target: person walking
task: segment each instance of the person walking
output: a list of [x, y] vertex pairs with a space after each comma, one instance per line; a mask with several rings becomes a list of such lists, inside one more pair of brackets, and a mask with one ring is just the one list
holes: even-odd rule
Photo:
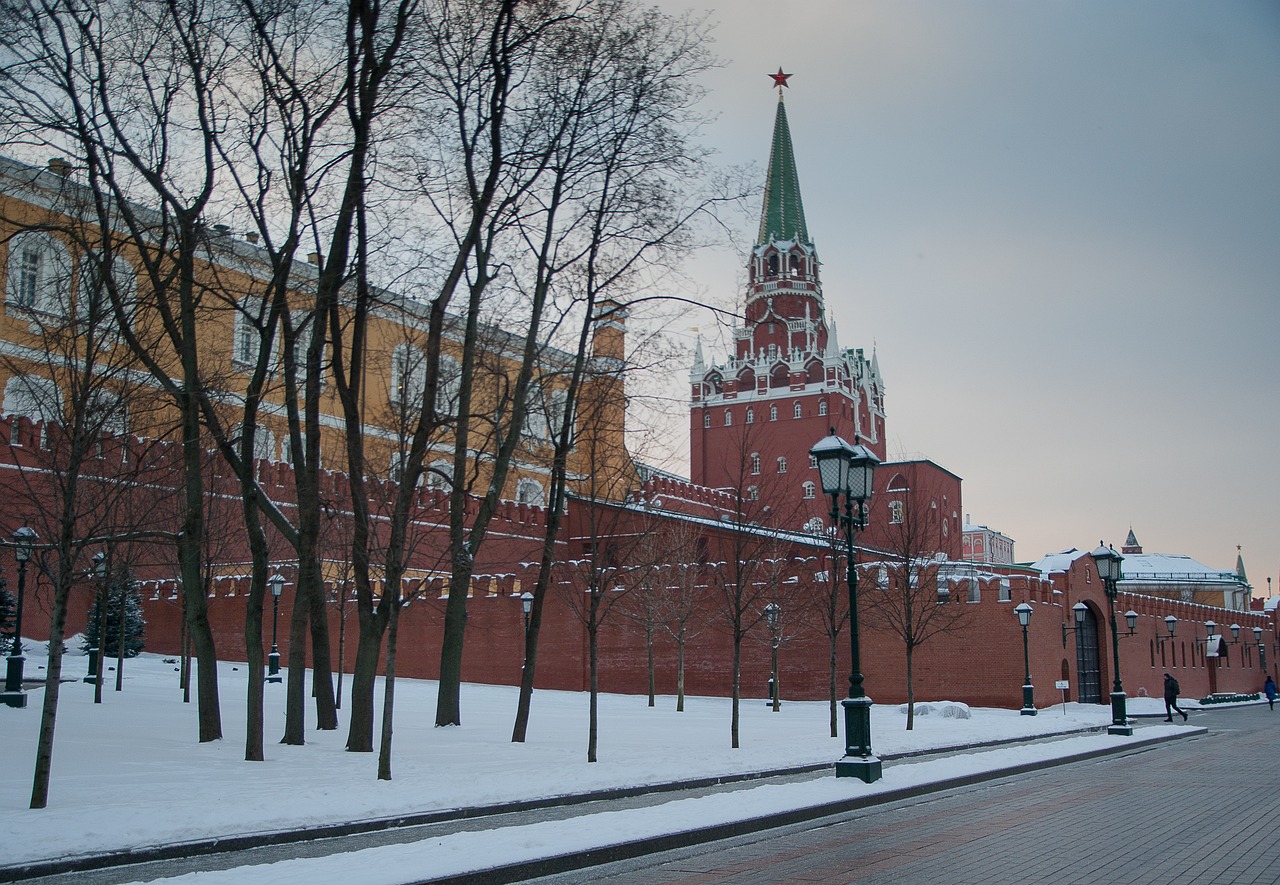
[[1180, 687], [1178, 681], [1167, 671], [1164, 675], [1164, 696], [1166, 711], [1166, 722], [1172, 722], [1172, 713], [1175, 711], [1182, 715], [1185, 722], [1188, 718], [1187, 713], [1178, 707], [1177, 700], [1180, 693]]
[[1264, 685], [1264, 692], [1267, 698], [1271, 710], [1274, 711], [1274, 705], [1277, 694], [1277, 687], [1276, 683], [1272, 677], [1268, 675]]

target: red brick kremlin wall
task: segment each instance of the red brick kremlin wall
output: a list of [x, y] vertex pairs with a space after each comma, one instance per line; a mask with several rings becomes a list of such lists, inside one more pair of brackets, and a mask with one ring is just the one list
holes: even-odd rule
[[[1050, 579], [1017, 568], [980, 573], [978, 601], [969, 602], [968, 580], [953, 586], [951, 605], [965, 607], [971, 616], [961, 633], [938, 636], [916, 651], [914, 662], [916, 700], [956, 700], [981, 706], [1020, 707], [1024, 674], [1022, 636], [1013, 608], [1026, 599], [1033, 607], [1028, 646], [1037, 704], [1043, 707], [1061, 700], [1053, 681], [1069, 678], [1073, 701], [1077, 682], [1073, 633], [1064, 649], [1061, 628], [1078, 600], [1089, 606], [1099, 622], [1102, 699], [1111, 689], [1111, 641], [1106, 629], [1107, 600], [1086, 556]], [[1250, 628], [1263, 626], [1270, 672], [1280, 656], [1273, 613], [1231, 611], [1121, 593], [1117, 607], [1118, 621], [1130, 607], [1139, 613], [1137, 634], [1120, 639], [1122, 681], [1129, 696], [1161, 696], [1161, 676], [1167, 669], [1179, 679], [1185, 697], [1201, 697], [1213, 691], [1257, 692], [1264, 679]], [[521, 668], [523, 620], [518, 595], [532, 586], [543, 518], [539, 509], [505, 504], [482, 551], [469, 605], [463, 676], [470, 682], [514, 684]], [[544, 608], [537, 686], [579, 691], [587, 687], [587, 633], [568, 601], [581, 590], [559, 582]], [[47, 540], [49, 532], [33, 502], [50, 493], [32, 468], [20, 474], [16, 462], [32, 465], [41, 430], [22, 419], [0, 419], [0, 492], [8, 503], [0, 530], [7, 535], [26, 520]], [[179, 653], [179, 612], [171, 550], [154, 546], [133, 559], [147, 621], [146, 651], [173, 655]], [[434, 678], [438, 672], [444, 606], [438, 581], [402, 612], [397, 672], [406, 677]], [[787, 699], [823, 699], [828, 687], [828, 642], [813, 629], [785, 617], [788, 628], [779, 654], [781, 695]], [[648, 684], [644, 638], [639, 623], [622, 617], [619, 607], [600, 632], [600, 687], [607, 692], [644, 693]], [[686, 692], [695, 695], [727, 695], [730, 691], [731, 643], [718, 608], [709, 604], [687, 650]], [[247, 590], [243, 551], [224, 551], [219, 578], [207, 602], [220, 658], [244, 661], [243, 614]], [[906, 698], [902, 641], [867, 627], [862, 634], [861, 656], [868, 694], [879, 703], [898, 703]], [[770, 655], [767, 627], [760, 621], [743, 644], [743, 696], [765, 698]], [[50, 584], [35, 567], [28, 570], [24, 636], [47, 639]], [[1242, 643], [1229, 646], [1225, 660], [1206, 659], [1197, 638], [1206, 620], [1241, 625]], [[67, 635], [82, 631], [95, 588], [87, 563], [70, 599]], [[655, 643], [657, 689], [662, 694], [675, 693], [675, 646], [660, 634]], [[262, 485], [283, 501], [292, 485], [287, 465], [262, 464]], [[293, 575], [285, 565], [286, 589], [280, 600], [279, 648], [286, 662]], [[167, 490], [153, 483], [154, 507], [140, 507], [159, 527], [172, 527]], [[815, 548], [798, 544], [785, 555], [810, 561], [796, 567], [795, 574], [813, 581]], [[435, 566], [440, 545], [426, 543], [413, 564], [417, 581]], [[846, 691], [849, 665], [848, 635], [842, 632], [837, 644], [839, 693]], [[355, 659], [355, 605], [346, 605], [345, 667]], [[327, 478], [325, 497], [341, 512], [346, 486], [337, 475]], [[341, 622], [335, 586], [330, 607], [331, 639], [336, 658]], [[708, 519], [700, 523], [714, 552], [723, 542], [724, 530]], [[423, 492], [422, 513], [425, 523], [441, 512], [432, 492]], [[1160, 644], [1168, 613], [1180, 619], [1178, 636]], [[580, 538], [561, 544], [563, 560], [580, 555]], [[265, 651], [270, 647], [271, 608], [268, 599], [263, 641]], [[999, 601], [1001, 575], [1009, 579], [1009, 601]], [[3, 562], [10, 590], [16, 589], [12, 562]], [[157, 477], [174, 467], [156, 455]], [[234, 507], [219, 518], [232, 523], [238, 514]], [[211, 484], [230, 492], [225, 476]], [[670, 515], [647, 513], [645, 519], [671, 519]], [[287, 563], [284, 544], [272, 544]], [[874, 583], [874, 573], [866, 573], [864, 587]]]

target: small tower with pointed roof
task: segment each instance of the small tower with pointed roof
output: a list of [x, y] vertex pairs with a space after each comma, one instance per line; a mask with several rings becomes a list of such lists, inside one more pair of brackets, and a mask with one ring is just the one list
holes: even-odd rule
[[1137, 540], [1132, 527], [1131, 527], [1125, 542], [1122, 546], [1121, 551], [1122, 555], [1139, 554], [1143, 554], [1143, 549]]

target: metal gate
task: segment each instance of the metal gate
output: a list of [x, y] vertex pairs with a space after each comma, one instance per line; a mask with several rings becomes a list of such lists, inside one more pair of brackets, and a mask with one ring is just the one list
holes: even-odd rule
[[1084, 622], [1076, 629], [1077, 675], [1077, 700], [1081, 703], [1103, 703], [1102, 697], [1098, 645], [1098, 622], [1091, 608], [1085, 612]]

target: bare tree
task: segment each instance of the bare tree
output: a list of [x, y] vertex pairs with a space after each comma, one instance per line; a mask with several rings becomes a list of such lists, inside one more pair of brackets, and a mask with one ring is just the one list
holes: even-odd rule
[[830, 737], [838, 737], [838, 705], [840, 697], [838, 663], [839, 638], [849, 622], [848, 592], [842, 577], [848, 572], [843, 562], [845, 555], [838, 530], [826, 529], [823, 536], [826, 544], [822, 555], [813, 559], [814, 568], [811, 582], [804, 582], [811, 596], [804, 608], [816, 622], [817, 628], [826, 639], [828, 646], [828, 688]]
[[742, 655], [744, 639], [765, 619], [764, 608], [779, 595], [782, 574], [777, 565], [791, 555], [791, 540], [769, 526], [795, 524], [803, 511], [802, 503], [775, 469], [766, 469], [758, 453], [772, 449], [770, 442], [778, 425], [761, 422], [734, 426], [722, 453], [733, 480], [729, 490], [735, 503], [731, 522], [725, 524], [708, 573], [716, 614], [722, 628], [728, 631], [732, 642], [731, 676], [732, 682], [731, 747], [739, 748]]
[[151, 410], [151, 392], [141, 384], [131, 352], [123, 345], [112, 304], [130, 305], [135, 282], [131, 265], [117, 249], [117, 243], [84, 220], [80, 191], [56, 173], [28, 171], [26, 185], [51, 208], [43, 215], [22, 219], [0, 218], [9, 228], [10, 277], [5, 308], [8, 317], [26, 323], [26, 346], [0, 361], [5, 376], [4, 411], [16, 416], [10, 420], [9, 450], [14, 453], [24, 513], [33, 514], [41, 541], [35, 564], [52, 585], [49, 656], [30, 807], [43, 809], [48, 803], [69, 594], [89, 571], [89, 552], [111, 542], [128, 547], [131, 539], [158, 539], [165, 534], [154, 522], [161, 485], [154, 483], [163, 461], [163, 445], [135, 442], [129, 434], [130, 427], [165, 430], [164, 418]]
[[[648, 520], [651, 528], [645, 531], [635, 549], [632, 588], [623, 601], [622, 614], [637, 626], [645, 639], [649, 706], [655, 706], [657, 664], [655, 648], [658, 637], [667, 636], [675, 644], [676, 710], [683, 713], [684, 702], [685, 654], [688, 642], [695, 637], [705, 622], [703, 606], [706, 587], [701, 582], [701, 566], [696, 560], [700, 533], [687, 521], [678, 517], [651, 513]], [[652, 506], [647, 500], [642, 506]]]
[[947, 583], [950, 569], [945, 556], [939, 553], [940, 517], [939, 501], [942, 497], [938, 483], [925, 470], [905, 470], [908, 481], [896, 490], [882, 494], [872, 501], [872, 523], [877, 525], [876, 542], [882, 548], [881, 561], [864, 564], [876, 576], [871, 587], [859, 597], [866, 602], [866, 622], [869, 629], [886, 631], [902, 643], [905, 659], [905, 676], [908, 710], [906, 730], [913, 730], [915, 689], [913, 666], [915, 652], [935, 636], [961, 632], [973, 618], [967, 605], [951, 602]]
[[[214, 383], [203, 367], [199, 342], [209, 306], [200, 276], [209, 234], [204, 217], [214, 197], [219, 169], [212, 138], [223, 122], [214, 84], [227, 74], [225, 48], [238, 29], [218, 4], [184, 3], [149, 4], [126, 0], [103, 4], [61, 0], [5, 6], [6, 60], [0, 79], [5, 130], [14, 141], [73, 153], [88, 185], [83, 199], [102, 234], [128, 244], [142, 270], [134, 316], [145, 316], [158, 333], [145, 339], [137, 335], [123, 304], [112, 298], [121, 336], [177, 410], [183, 456], [184, 513], [178, 546], [183, 585], [192, 589], [200, 584], [200, 546], [204, 528], [202, 397]], [[184, 592], [185, 617], [198, 662], [199, 738], [203, 741], [221, 738], [214, 642], [202, 593]], [[134, 201], [143, 197], [150, 208], [143, 210]]]

